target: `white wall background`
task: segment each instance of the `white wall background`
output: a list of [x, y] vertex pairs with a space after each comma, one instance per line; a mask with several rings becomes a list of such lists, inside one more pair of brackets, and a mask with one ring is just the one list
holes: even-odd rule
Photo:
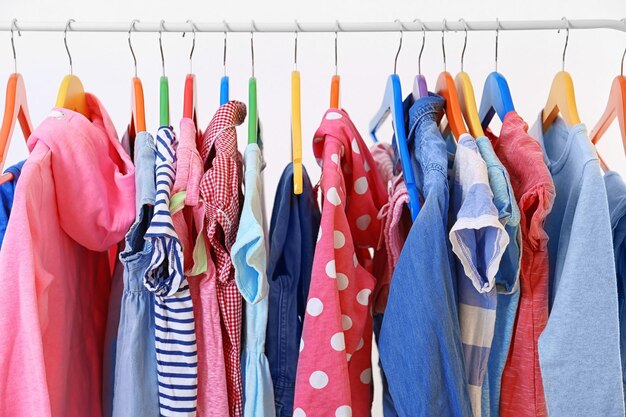
[[[418, 17], [425, 21], [464, 18], [468, 20], [509, 19], [609, 18], [620, 19], [626, 17], [626, 0], [578, 0], [470, 1], [466, 0], [414, 1], [402, 0], [226, 1], [207, 2], [150, 0], [131, 1], [27, 0], [16, 1], [0, 0], [0, 21], [64, 21], [71, 18], [81, 21], [157, 21], [164, 19], [171, 21], [226, 21], [289, 22], [296, 18], [301, 22], [335, 21], [392, 21], [397, 18], [408, 21]], [[266, 167], [266, 202], [271, 209], [275, 187], [283, 169], [290, 159], [290, 73], [293, 68], [293, 34], [256, 34], [255, 39], [256, 72], [260, 115], [264, 128]], [[544, 104], [553, 75], [561, 69], [561, 56], [565, 35], [556, 31], [524, 32], [500, 32], [499, 69], [508, 79], [517, 110], [531, 125]], [[399, 33], [339, 34], [339, 71], [342, 78], [342, 103], [365, 138], [368, 122], [378, 107], [397, 47]], [[126, 43], [126, 34], [68, 33], [68, 42], [74, 61], [74, 73], [81, 78], [87, 90], [96, 94], [106, 106], [120, 133], [130, 119], [130, 79], [133, 73], [132, 59]], [[566, 65], [574, 80], [581, 119], [591, 128], [603, 112], [612, 79], [618, 74], [621, 56], [626, 46], [626, 33], [606, 30], [580, 31], [572, 30], [570, 36]], [[53, 106], [61, 79], [69, 70], [62, 34], [25, 32], [16, 41], [18, 68], [25, 78], [33, 123], [38, 124]], [[313, 179], [318, 179], [319, 171], [311, 151], [312, 136], [328, 104], [330, 78], [334, 70], [333, 34], [305, 34], [299, 35], [299, 66], [302, 78], [304, 161]], [[198, 81], [200, 126], [206, 126], [219, 103], [219, 80], [222, 74], [222, 33], [197, 35], [194, 68]], [[157, 34], [133, 34], [133, 42], [144, 86], [149, 130], [158, 128], [158, 82], [161, 70]], [[163, 35], [167, 74], [170, 79], [172, 124], [176, 127], [182, 113], [182, 93], [192, 38], [167, 33]], [[476, 93], [480, 97], [483, 81], [494, 65], [494, 32], [470, 32], [465, 59], [465, 70], [471, 75]], [[250, 75], [249, 34], [229, 34], [227, 71], [231, 79], [231, 98], [247, 101], [247, 80]], [[405, 90], [409, 92], [417, 67], [417, 58], [422, 34], [406, 33], [397, 68]], [[614, 124], [598, 146], [610, 167], [626, 176], [626, 161], [618, 130]], [[422, 64], [423, 70], [432, 88], [442, 67], [440, 33], [428, 33]], [[454, 74], [459, 70], [463, 31], [446, 35], [448, 70]], [[0, 32], [0, 80], [5, 80], [13, 70], [9, 35]], [[17, 131], [6, 166], [27, 157], [26, 148]], [[245, 124], [240, 130], [240, 150], [246, 145]]]

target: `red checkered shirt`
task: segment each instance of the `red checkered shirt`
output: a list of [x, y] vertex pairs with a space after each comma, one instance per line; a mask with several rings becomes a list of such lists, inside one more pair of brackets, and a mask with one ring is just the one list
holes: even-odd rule
[[236, 238], [242, 197], [241, 190], [242, 166], [241, 157], [237, 150], [236, 126], [240, 125], [246, 117], [246, 105], [237, 101], [230, 101], [219, 108], [207, 128], [198, 147], [202, 158], [205, 162], [205, 172], [200, 184], [200, 194], [204, 201], [206, 229], [209, 245], [208, 251], [215, 265], [218, 301], [220, 310], [230, 411], [230, 417], [242, 417], [242, 383], [240, 359], [242, 316], [242, 299], [234, 279], [234, 268], [231, 260], [230, 249]]

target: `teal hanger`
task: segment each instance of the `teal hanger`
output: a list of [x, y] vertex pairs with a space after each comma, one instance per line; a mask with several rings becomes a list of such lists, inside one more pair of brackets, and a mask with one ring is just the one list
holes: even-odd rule
[[162, 75], [160, 78], [160, 115], [159, 119], [160, 123], [160, 126], [169, 126], [169, 85], [167, 76], [165, 74], [165, 65], [164, 54], [162, 44], [162, 32], [164, 29], [164, 20], [161, 20], [160, 24], [159, 37], [159, 44], [162, 63]]
[[220, 81], [220, 106], [226, 104], [229, 100], [229, 78], [226, 74], [227, 40], [227, 32], [230, 31], [230, 27], [224, 19], [223, 23], [225, 27], [224, 35], [223, 58], [223, 64], [224, 74]]
[[370, 134], [374, 142], [378, 142], [376, 133], [390, 113], [392, 116], [392, 121], [395, 139], [398, 147], [406, 186], [409, 194], [409, 207], [413, 220], [416, 219], [420, 209], [419, 197], [409, 151], [408, 147], [404, 116], [403, 99], [400, 80], [397, 74], [397, 61], [402, 45], [403, 31], [401, 30], [400, 44], [395, 58], [394, 67], [394, 72], [388, 78], [385, 89], [383, 100], [380, 108], [371, 121], [369, 126]]
[[248, 89], [248, 140], [248, 144], [257, 143], [258, 133], [258, 121], [257, 98], [257, 85], [254, 71], [255, 67], [254, 64], [254, 31], [256, 28], [252, 20], [253, 31], [251, 31], [250, 45], [251, 47], [251, 55], [252, 75], [249, 80]]
[[496, 113], [500, 120], [504, 121], [505, 116], [510, 112], [515, 110], [508, 83], [502, 74], [498, 72], [498, 48], [499, 28], [500, 26], [499, 19], [496, 19], [497, 23], [496, 33], [495, 54], [495, 71], [489, 74], [484, 84], [479, 111], [479, 115], [483, 129], [487, 128]]

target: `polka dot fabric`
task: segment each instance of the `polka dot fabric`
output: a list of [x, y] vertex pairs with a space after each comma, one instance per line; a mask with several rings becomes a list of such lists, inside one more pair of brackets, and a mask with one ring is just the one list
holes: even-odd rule
[[345, 417], [369, 415], [372, 398], [372, 381], [371, 356], [372, 337], [371, 296], [377, 280], [364, 265], [371, 265], [368, 248], [377, 248], [383, 226], [377, 215], [387, 199], [387, 193], [376, 169], [371, 154], [345, 111], [332, 109], [328, 111], [315, 135], [313, 146], [315, 155], [322, 168], [321, 188], [323, 195], [320, 235], [316, 247], [297, 370], [294, 417]]

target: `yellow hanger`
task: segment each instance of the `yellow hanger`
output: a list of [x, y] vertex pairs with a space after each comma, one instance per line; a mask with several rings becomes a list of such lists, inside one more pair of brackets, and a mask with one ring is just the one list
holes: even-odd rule
[[565, 122], [570, 126], [572, 126], [580, 123], [580, 119], [577, 108], [573, 83], [572, 79], [570, 74], [564, 70], [565, 57], [569, 36], [569, 23], [564, 16], [567, 25], [566, 30], [566, 40], [563, 52], [562, 65], [562, 71], [558, 72], [553, 79], [548, 98], [545, 106], [542, 112], [542, 127], [544, 132], [548, 129], [560, 113]]
[[60, 108], [64, 108], [75, 111], [88, 118], [90, 116], [85, 93], [81, 80], [77, 76], [73, 75], [73, 71], [72, 58], [67, 43], [67, 31], [70, 27], [71, 23], [76, 21], [73, 19], [69, 19], [64, 32], [64, 43], [68, 55], [70, 66], [70, 74], [66, 75], [63, 79], [59, 89], [56, 102], [55, 107]]
[[[295, 33], [294, 60], [294, 69], [291, 76], [291, 123], [292, 145], [292, 156], [293, 178], [294, 194], [299, 195], [303, 193], [302, 164], [302, 139], [301, 116], [301, 97], [300, 74], [297, 68], [297, 53], [298, 29]], [[298, 21], [296, 25], [299, 30]]]
[[463, 69], [464, 55], [467, 44], [467, 24], [464, 19], [458, 19], [465, 25], [465, 38], [461, 58], [461, 71], [456, 75], [455, 80], [459, 102], [463, 116], [472, 136], [476, 138], [484, 136], [484, 131], [482, 127], [476, 103], [473, 86], [469, 76]]

